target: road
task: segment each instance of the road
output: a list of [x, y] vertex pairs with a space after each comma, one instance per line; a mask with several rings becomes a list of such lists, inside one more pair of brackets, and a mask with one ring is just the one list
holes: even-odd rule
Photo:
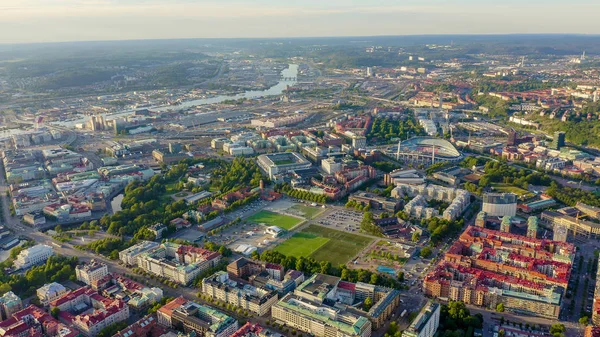
[[[549, 329], [552, 324], [559, 323], [555, 320], [538, 317], [522, 316], [508, 312], [498, 313], [473, 306], [467, 305], [471, 315], [480, 314], [482, 315], [484, 320], [483, 329], [484, 337], [491, 336], [490, 328], [499, 323], [500, 317], [504, 317], [508, 321], [518, 323], [541, 326], [545, 329]], [[583, 330], [581, 325], [577, 323], [560, 321], [560, 323], [565, 325], [566, 330], [565, 335], [567, 337], [579, 337], [583, 336]]]
[[[19, 219], [11, 216], [8, 207], [8, 198], [6, 194], [7, 188], [2, 170], [0, 170], [0, 200], [4, 208], [4, 220], [6, 227], [18, 235], [28, 237], [36, 242], [50, 245], [54, 250], [56, 254], [71, 257], [76, 257], [82, 262], [88, 262], [92, 260], [100, 261], [104, 263], [108, 266], [110, 272], [127, 275], [134, 275], [131, 269], [124, 266], [119, 261], [111, 260], [103, 256], [86, 251], [77, 250], [71, 243], [62, 243], [55, 240], [50, 236], [36, 230], [26, 225], [21, 224]], [[161, 288], [165, 296], [174, 297], [182, 296], [187, 299], [199, 303], [213, 307], [213, 305], [197, 297], [200, 290], [196, 288], [188, 287], [180, 287], [176, 289], [171, 288], [153, 279], [145, 278], [144, 282], [149, 286]], [[252, 316], [248, 318], [241, 315], [227, 310], [223, 308], [217, 307], [217, 309], [226, 312], [231, 316], [239, 320], [244, 320], [261, 324], [263, 327], [271, 315], [260, 317]]]

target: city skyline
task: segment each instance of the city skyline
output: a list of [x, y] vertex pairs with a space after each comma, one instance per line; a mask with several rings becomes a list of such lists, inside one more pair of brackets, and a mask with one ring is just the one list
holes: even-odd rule
[[403, 1], [389, 0], [371, 1], [367, 4], [360, 1], [289, 1], [284, 4], [271, 0], [247, 1], [201, 1], [177, 0], [172, 2], [129, 0], [66, 0], [61, 2], [44, 0], [7, 0], [0, 7], [0, 37], [0, 43], [19, 43], [114, 40], [190, 38], [267, 38], [298, 37], [446, 34], [600, 34], [600, 27], [594, 24], [594, 13], [600, 12], [600, 4], [587, 0], [577, 0], [568, 4], [558, 1], [532, 1], [525, 3], [509, 0], [498, 4], [492, 1], [454, 0]]

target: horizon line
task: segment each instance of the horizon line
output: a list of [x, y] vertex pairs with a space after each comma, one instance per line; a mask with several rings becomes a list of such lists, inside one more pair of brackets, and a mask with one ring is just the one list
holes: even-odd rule
[[35, 42], [0, 42], [0, 46], [19, 46], [34, 45], [57, 44], [82, 43], [126, 42], [159, 41], [174, 41], [197, 40], [280, 40], [287, 39], [291, 40], [312, 39], [330, 39], [369, 38], [404, 37], [440, 37], [449, 36], [472, 37], [489, 37], [512, 36], [567, 36], [590, 37], [600, 37], [600, 33], [479, 33], [437, 33], [435, 34], [414, 34], [396, 35], [340, 35], [304, 36], [282, 37], [208, 37], [154, 38], [124, 39], [88, 40], [78, 40]]

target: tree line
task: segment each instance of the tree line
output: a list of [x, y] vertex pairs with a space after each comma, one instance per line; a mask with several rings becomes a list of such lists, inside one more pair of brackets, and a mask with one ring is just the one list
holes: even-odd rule
[[382, 286], [398, 289], [402, 289], [402, 284], [397, 280], [386, 275], [383, 275], [363, 269], [349, 269], [344, 263], [336, 267], [331, 265], [330, 261], [318, 261], [311, 257], [303, 257], [287, 256], [279, 252], [271, 250], [265, 250], [261, 255], [256, 252], [252, 254], [252, 258], [258, 259], [265, 262], [273, 263], [282, 265], [284, 268], [296, 270], [309, 274], [320, 273], [340, 277], [342, 280], [352, 282], [362, 282]]

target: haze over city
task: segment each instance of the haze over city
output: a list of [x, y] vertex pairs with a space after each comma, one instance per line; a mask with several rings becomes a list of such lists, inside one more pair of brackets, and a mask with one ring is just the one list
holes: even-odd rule
[[146, 0], [5, 0], [0, 3], [0, 43], [20, 43], [66, 41], [151, 39], [182, 38], [237, 38], [347, 36], [445, 34], [508, 34], [555, 33], [600, 34], [600, 27], [597, 23], [597, 15], [600, 11], [600, 2], [589, 0], [559, 1], [555, 0], [507, 1], [442, 0], [410, 1], [389, 0], [367, 1], [356, 0], [304, 1], [287, 1], [265, 0], [251, 1], [229, 0], [201, 0], [197, 1], [181, 0], [168, 1]]

